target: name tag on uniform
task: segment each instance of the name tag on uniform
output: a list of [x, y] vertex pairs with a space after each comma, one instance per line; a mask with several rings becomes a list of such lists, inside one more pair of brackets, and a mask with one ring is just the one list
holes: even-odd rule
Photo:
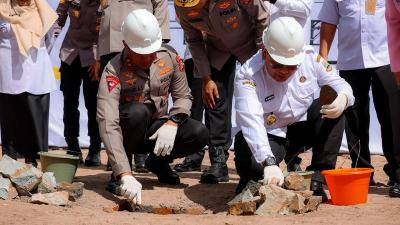
[[376, 0], [366, 0], [365, 5], [365, 13], [369, 15], [374, 15], [376, 10]]
[[275, 97], [273, 93], [272, 95], [270, 95], [266, 97], [265, 98], [265, 102], [267, 102], [273, 100]]

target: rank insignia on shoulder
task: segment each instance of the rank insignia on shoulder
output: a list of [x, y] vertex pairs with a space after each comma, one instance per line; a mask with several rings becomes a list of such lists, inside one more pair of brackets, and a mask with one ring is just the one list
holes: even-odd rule
[[176, 62], [178, 63], [179, 69], [182, 73], [184, 70], [184, 65], [183, 61], [177, 53], [176, 58]]
[[246, 80], [241, 83], [245, 86], [247, 86], [256, 87], [256, 83], [254, 81], [248, 80]]
[[266, 124], [269, 126], [271, 126], [276, 123], [277, 119], [278, 119], [276, 115], [271, 112], [266, 118]]
[[118, 85], [120, 81], [119, 81], [118, 77], [117, 77], [113, 75], [106, 75], [106, 80], [108, 88], [109, 93], [110, 92]]
[[304, 75], [301, 75], [299, 79], [299, 81], [300, 83], [304, 83], [307, 79]]

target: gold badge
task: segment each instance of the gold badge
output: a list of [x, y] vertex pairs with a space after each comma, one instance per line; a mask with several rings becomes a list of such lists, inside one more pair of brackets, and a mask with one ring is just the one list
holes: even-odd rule
[[277, 116], [275, 114], [271, 113], [271, 114], [267, 116], [266, 121], [267, 125], [270, 126], [271, 126], [276, 123], [277, 119]]
[[302, 77], [301, 75], [299, 79], [300, 83], [304, 83], [306, 80], [306, 78], [303, 74]]
[[176, 0], [174, 1], [175, 5], [176, 5], [180, 7], [192, 7], [197, 5], [200, 1], [201, 0]]

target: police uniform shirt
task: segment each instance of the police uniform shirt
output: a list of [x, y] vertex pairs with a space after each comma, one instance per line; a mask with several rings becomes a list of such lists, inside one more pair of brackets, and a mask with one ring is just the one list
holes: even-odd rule
[[[338, 61], [337, 68], [340, 70], [352, 70], [377, 67], [389, 64], [387, 40], [387, 27], [385, 17], [385, 0], [325, 0], [318, 17], [320, 21], [339, 26], [338, 27]], [[372, 2], [372, 9], [366, 10], [368, 2]]]
[[262, 162], [268, 156], [273, 156], [268, 141], [267, 133], [282, 137], [286, 137], [286, 132], [287, 126], [296, 122], [306, 120], [307, 116], [307, 111], [314, 100], [314, 92], [324, 85], [330, 85], [336, 92], [345, 94], [348, 100], [347, 106], [353, 105], [354, 99], [350, 85], [337, 75], [337, 71], [321, 57], [315, 53], [311, 46], [307, 46], [305, 59], [296, 72], [286, 82], [278, 82], [271, 78], [264, 67], [261, 50], [244, 64], [235, 78], [235, 90], [234, 90], [236, 114], [236, 121], [242, 132], [257, 162]]
[[[129, 72], [123, 70], [122, 63], [122, 53], [115, 56], [106, 66], [101, 78], [97, 98], [97, 119], [102, 140], [108, 153], [113, 170], [116, 175], [130, 171], [129, 163], [123, 146], [122, 133], [119, 122], [119, 105], [131, 102], [137, 102], [154, 105], [155, 109], [152, 119], [164, 118], [181, 113], [190, 116], [190, 111], [192, 103], [192, 97], [187, 82], [182, 59], [178, 55], [163, 46], [157, 53], [157, 57], [152, 64], [148, 72], [140, 70]], [[173, 100], [173, 106], [168, 110], [168, 97], [170, 93]]]
[[197, 70], [195, 76], [200, 78], [211, 74], [211, 66], [220, 71], [229, 58], [233, 55], [242, 63], [255, 54], [262, 45], [261, 39], [263, 31], [268, 25], [270, 19], [263, 2], [260, 0], [247, 1], [249, 0], [222, 0], [220, 1], [210, 1], [208, 9], [206, 6], [199, 10], [195, 10], [191, 7], [187, 8], [175, 5], [175, 10], [184, 31], [185, 38], [194, 61]]
[[273, 4], [268, 1], [264, 1], [265, 7], [266, 5], [267, 10], [271, 16], [271, 21], [279, 17], [286, 16], [293, 17], [304, 27], [310, 14], [312, 2], [312, 0], [275, 0], [277, 1]]
[[66, 22], [68, 15], [70, 19], [70, 24], [60, 50], [60, 60], [70, 65], [73, 61], [79, 55], [82, 67], [91, 66], [97, 58], [98, 39], [100, 26], [101, 14], [100, 0], [61, 0], [56, 11], [59, 17], [54, 26], [54, 32], [57, 37]]
[[51, 61], [43, 41], [39, 49], [32, 48], [28, 51], [27, 56], [24, 56], [20, 53], [16, 37], [9, 23], [1, 19], [0, 20], [0, 57], [1, 61], [0, 68], [0, 92], [8, 94], [19, 94], [25, 92], [37, 95], [46, 94], [58, 89], [53, 73]]

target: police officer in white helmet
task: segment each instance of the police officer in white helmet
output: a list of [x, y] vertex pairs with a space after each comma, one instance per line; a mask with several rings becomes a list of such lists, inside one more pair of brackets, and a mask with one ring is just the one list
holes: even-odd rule
[[[293, 17], [280, 17], [273, 21], [263, 34], [263, 48], [243, 65], [235, 80], [235, 104], [237, 115], [237, 123], [241, 131], [235, 136], [235, 163], [240, 179], [236, 192], [240, 193], [249, 181], [263, 179], [265, 184], [283, 184], [284, 176], [278, 164], [283, 160], [286, 151], [300, 146], [311, 145], [313, 149], [312, 164], [306, 168], [315, 172], [312, 178], [311, 190], [313, 190], [315, 195], [321, 195], [326, 201], [326, 195], [323, 189], [324, 178], [319, 171], [335, 168], [337, 154], [341, 143], [344, 127], [343, 110], [352, 105], [354, 101], [352, 90], [348, 83], [339, 77], [335, 69], [324, 59], [314, 52], [311, 46], [304, 46], [304, 33], [300, 24]], [[332, 103], [323, 105], [314, 96], [314, 92], [324, 85], [329, 85], [337, 94]]]
[[[120, 183], [121, 194], [135, 203], [141, 204], [141, 185], [132, 175], [132, 154], [140, 153], [145, 154], [150, 153], [146, 161], [147, 169], [157, 175], [159, 182], [177, 186], [180, 182], [179, 176], [171, 170], [169, 164], [173, 159], [195, 153], [203, 148], [208, 140], [208, 129], [200, 122], [189, 118], [192, 99], [184, 70], [183, 62], [170, 46], [162, 45], [162, 37], [158, 22], [153, 14], [143, 9], [131, 11], [124, 21], [122, 29], [124, 49], [109, 62], [105, 68], [101, 78], [98, 95], [97, 116], [101, 137], [106, 149], [112, 167], [114, 180]], [[168, 112], [168, 98], [170, 94], [174, 103]]]

